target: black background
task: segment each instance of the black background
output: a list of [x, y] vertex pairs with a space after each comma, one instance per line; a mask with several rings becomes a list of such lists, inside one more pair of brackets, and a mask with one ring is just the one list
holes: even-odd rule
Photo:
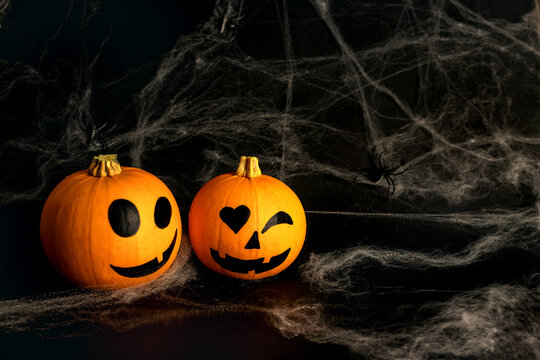
[[[539, 251], [537, 202], [540, 151], [538, 137], [540, 51], [531, 1], [434, 1], [430, 2], [330, 1], [328, 18], [321, 9], [323, 1], [23, 1], [8, 2], [0, 21], [0, 202], [0, 325], [3, 357], [55, 356], [60, 358], [283, 359], [293, 358], [532, 359], [538, 356], [539, 299], [538, 294]], [[235, 169], [240, 155], [258, 156], [263, 173], [280, 178], [297, 193], [307, 211], [308, 230], [304, 249], [292, 266], [274, 278], [245, 283], [222, 277], [204, 268], [185, 246], [173, 276], [190, 273], [183, 279], [117, 295], [74, 287], [56, 274], [42, 252], [39, 236], [39, 220], [44, 201], [55, 185], [70, 173], [87, 167], [92, 156], [106, 150], [118, 154], [121, 165], [140, 167], [157, 175], [172, 189], [180, 207], [185, 235], [189, 206], [198, 189], [212, 177]], [[372, 181], [369, 151], [387, 167], [407, 171], [391, 180]], [[221, 29], [229, 5], [238, 18]], [[286, 322], [280, 322], [278, 309], [292, 309]], [[88, 129], [104, 127], [87, 142]], [[395, 99], [412, 112], [408, 115]]]

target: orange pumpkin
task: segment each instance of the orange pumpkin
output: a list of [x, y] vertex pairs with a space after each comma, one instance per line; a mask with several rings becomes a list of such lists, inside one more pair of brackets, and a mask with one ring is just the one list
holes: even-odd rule
[[243, 157], [236, 173], [229, 173], [218, 176], [204, 185], [194, 198], [189, 215], [189, 232], [192, 246], [195, 253], [204, 265], [217, 272], [227, 276], [244, 279], [259, 279], [277, 274], [289, 266], [299, 254], [304, 242], [306, 231], [306, 220], [304, 210], [300, 201], [296, 195], [287, 185], [275, 178], [261, 174], [256, 157]]
[[88, 170], [79, 171], [67, 177], [56, 186], [46, 201], [41, 216], [40, 232], [43, 247], [47, 256], [56, 269], [70, 281], [83, 286], [98, 288], [120, 288], [148, 282], [160, 276], [170, 267], [176, 256], [179, 249], [182, 231], [180, 215], [177, 205], [172, 193], [162, 181], [150, 173], [137, 168], [121, 167], [116, 160], [116, 155], [101, 155], [94, 158]]

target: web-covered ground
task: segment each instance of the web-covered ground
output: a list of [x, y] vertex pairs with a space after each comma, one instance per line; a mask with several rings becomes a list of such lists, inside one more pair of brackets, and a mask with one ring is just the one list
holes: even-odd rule
[[[254, 1], [224, 0], [210, 5], [200, 24], [181, 34], [157, 56], [114, 66], [114, 51], [128, 36], [118, 39], [119, 25], [109, 2], [74, 2], [52, 14], [48, 33], [28, 35], [18, 23], [26, 12], [16, 4], [0, 0], [0, 39], [6, 51], [0, 50], [0, 112], [2, 127], [0, 198], [3, 204], [43, 200], [61, 178], [86, 166], [92, 154], [106, 150], [119, 154], [120, 164], [144, 168], [165, 180], [177, 198], [185, 220], [192, 197], [207, 180], [235, 168], [240, 155], [258, 155], [263, 172], [281, 179], [296, 191], [308, 213], [308, 234], [305, 251], [289, 274], [300, 289], [262, 299], [230, 295], [223, 284], [214, 291], [205, 290], [204, 282], [219, 283], [192, 258], [187, 239], [173, 269], [153, 284], [115, 292], [68, 290], [0, 301], [0, 329], [7, 333], [32, 331], [59, 336], [83, 336], [88, 325], [126, 331], [149, 323], [180, 322], [192, 312], [253, 312], [265, 314], [267, 321], [287, 337], [301, 336], [311, 342], [345, 346], [352, 356], [379, 359], [540, 359], [540, 242], [539, 238], [540, 142], [540, 6], [534, 3], [488, 4], [471, 1]], [[158, 301], [170, 308], [159, 317], [140, 311], [125, 318], [123, 314], [141, 301]], [[255, 285], [225, 283], [245, 295], [272, 282]], [[132, 29], [143, 41], [144, 21]], [[381, 167], [399, 175], [379, 178]]]

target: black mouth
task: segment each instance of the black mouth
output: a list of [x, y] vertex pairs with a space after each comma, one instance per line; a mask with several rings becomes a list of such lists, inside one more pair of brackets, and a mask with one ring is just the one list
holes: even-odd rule
[[146, 276], [151, 274], [159, 270], [169, 259], [171, 255], [175, 245], [177, 236], [177, 231], [176, 229], [174, 237], [171, 243], [167, 249], [163, 253], [163, 258], [161, 262], [156, 258], [144, 264], [132, 267], [119, 267], [112, 265], [109, 266], [117, 273], [122, 276], [132, 278], [136, 278]]
[[247, 274], [250, 271], [254, 270], [256, 274], [265, 272], [273, 269], [282, 264], [288, 256], [291, 249], [290, 248], [280, 254], [272, 257], [268, 263], [263, 263], [264, 258], [249, 260], [243, 260], [226, 255], [225, 258], [221, 258], [218, 251], [210, 248], [211, 255], [215, 262], [225, 269], [234, 272]]

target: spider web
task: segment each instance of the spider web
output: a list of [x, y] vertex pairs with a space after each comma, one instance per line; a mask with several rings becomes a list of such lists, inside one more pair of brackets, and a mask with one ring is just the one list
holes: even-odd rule
[[[96, 142], [89, 150], [79, 124], [118, 124], [103, 136], [124, 165], [142, 167], [163, 179], [175, 193], [184, 215], [194, 194], [208, 179], [235, 168], [240, 155], [258, 155], [263, 172], [279, 178], [291, 186], [303, 201], [310, 220], [346, 223], [368, 218], [438, 224], [468, 229], [480, 235], [458, 247], [449, 249], [437, 242], [413, 249], [399, 243], [378, 244], [368, 236], [343, 235], [333, 248], [317, 249], [306, 258], [300, 269], [303, 281], [316, 295], [276, 304], [247, 305], [238, 299], [222, 306], [233, 311], [259, 311], [269, 315], [270, 322], [286, 336], [302, 335], [313, 342], [341, 344], [358, 353], [381, 359], [421, 359], [429, 356], [527, 358], [540, 357], [538, 305], [538, 267], [533, 266], [508, 283], [486, 280], [480, 287], [444, 295], [439, 302], [427, 296], [422, 306], [426, 313], [415, 326], [371, 326], [360, 312], [367, 297], [440, 291], [410, 279], [432, 273], [445, 277], [515, 250], [535, 260], [539, 257], [538, 231], [540, 142], [539, 128], [539, 4], [532, 4], [513, 20], [456, 0], [371, 2], [314, 0], [303, 3], [280, 1], [260, 3], [218, 0], [211, 15], [193, 33], [180, 36], [174, 46], [156, 62], [145, 64], [108, 81], [99, 80], [99, 59], [115, 31], [105, 32], [94, 42], [84, 42], [70, 90], [59, 89], [58, 74], [46, 66], [48, 48], [43, 51], [39, 65], [0, 58], [0, 104], [12, 103], [18, 89], [28, 83], [38, 90], [29, 100], [36, 119], [21, 136], [7, 139], [0, 148], [0, 166], [6, 171], [2, 177], [0, 199], [3, 203], [46, 197], [54, 185], [68, 173], [86, 167], [90, 155], [100, 150]], [[41, 322], [46, 330], [57, 326], [61, 317], [69, 326], [81, 321], [107, 323], [104, 309], [113, 302], [124, 304], [158, 293], [180, 308], [165, 315], [170, 319], [181, 319], [189, 309], [219, 307], [184, 295], [195, 275], [187, 255], [181, 255], [175, 269], [162, 280], [144, 287], [107, 295], [90, 292], [55, 294], [48, 298], [7, 300], [2, 303], [3, 320], [0, 324], [7, 331], [24, 331]], [[409, 170], [395, 178], [396, 192], [387, 204], [378, 196], [388, 191], [386, 182], [373, 183], [367, 176], [370, 149], [381, 155], [385, 167]], [[89, 1], [81, 13], [86, 33], [100, 17], [100, 2]], [[365, 285], [374, 272], [410, 278], [402, 289], [394, 282]], [[51, 45], [64, 32], [64, 22], [50, 41]], [[133, 325], [120, 321], [115, 327], [125, 330]], [[60, 95], [53, 100], [43, 94], [54, 90]], [[78, 16], [71, 6], [65, 17]], [[65, 314], [75, 311], [77, 319]]]

